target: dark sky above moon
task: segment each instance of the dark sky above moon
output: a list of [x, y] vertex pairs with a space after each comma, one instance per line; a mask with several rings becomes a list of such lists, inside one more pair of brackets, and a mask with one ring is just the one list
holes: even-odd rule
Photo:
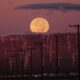
[[47, 3], [43, 4], [45, 3], [39, 3], [41, 4], [38, 3], [36, 4], [29, 4], [21, 6], [15, 7], [15, 9], [44, 9], [45, 10], [46, 9], [51, 10], [49, 9], [54, 10], [68, 10], [66, 11], [76, 10], [80, 11], [80, 4], [76, 4], [66, 3]]
[[[42, 17], [47, 19], [48, 20], [50, 25], [50, 29], [48, 33], [61, 32], [68, 32], [75, 31], [74, 29], [70, 29], [68, 26], [70, 25], [68, 24], [80, 24], [80, 0], [64, 0], [66, 1], [62, 0], [46, 0], [46, 3], [45, 0], [0, 0], [0, 35], [4, 35], [19, 34], [31, 34], [30, 29], [29, 31], [29, 26], [32, 19], [38, 17]], [[45, 9], [44, 7], [47, 6], [49, 6], [47, 7], [51, 6], [50, 2], [51, 4], [52, 2], [52, 6], [53, 4], [57, 4], [59, 5], [62, 3], [68, 3], [69, 5], [68, 4], [67, 8], [63, 6], [59, 7], [61, 6], [59, 6], [57, 10], [55, 8], [54, 10], [50, 9]], [[13, 9], [18, 6], [19, 7], [25, 6], [24, 7], [26, 6], [24, 5], [29, 5], [27, 6], [33, 8], [31, 9]], [[42, 6], [40, 5], [44, 4], [43, 6], [44, 9], [33, 9], [34, 7], [32, 6], [39, 7], [39, 5]], [[47, 5], [45, 4], [48, 3]], [[35, 5], [30, 5], [33, 4]], [[51, 7], [53, 8], [55, 7]], [[56, 6], [57, 8], [57, 5]]]

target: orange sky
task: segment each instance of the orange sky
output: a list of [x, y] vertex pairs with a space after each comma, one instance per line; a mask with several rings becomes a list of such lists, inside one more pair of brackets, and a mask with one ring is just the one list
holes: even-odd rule
[[66, 12], [68, 11], [64, 12], [60, 11], [48, 10], [18, 10], [12, 9], [15, 7], [20, 5], [21, 4], [31, 3], [40, 2], [42, 3], [46, 1], [47, 2], [53, 2], [51, 1], [56, 2], [65, 2], [76, 3], [80, 3], [80, 0], [0, 0], [0, 35], [15, 34], [30, 33], [29, 26], [30, 23], [33, 18], [38, 17], [43, 17], [47, 19], [49, 21], [50, 25], [50, 31], [48, 32], [53, 32], [53, 33], [57, 31], [58, 32], [66, 32], [72, 30], [68, 28], [68, 25], [71, 24], [76, 24], [80, 23], [80, 11], [74, 11]]

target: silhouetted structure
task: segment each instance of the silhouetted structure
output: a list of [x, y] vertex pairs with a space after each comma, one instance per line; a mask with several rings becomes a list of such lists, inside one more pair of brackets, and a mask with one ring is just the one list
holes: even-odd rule
[[26, 74], [27, 75], [33, 76], [33, 74], [39, 74], [46, 75], [46, 74], [50, 75], [59, 74], [56, 76], [63, 74], [72, 75], [70, 74], [75, 73], [75, 76], [78, 72], [78, 62], [77, 64], [78, 56], [77, 49], [78, 49], [77, 45], [76, 36], [78, 34], [74, 33], [57, 33], [59, 34], [43, 35], [43, 37], [40, 35], [15, 35], [0, 37], [0, 68], [0, 75], [18, 75], [16, 76], [17, 78], [20, 74], [23, 78]]

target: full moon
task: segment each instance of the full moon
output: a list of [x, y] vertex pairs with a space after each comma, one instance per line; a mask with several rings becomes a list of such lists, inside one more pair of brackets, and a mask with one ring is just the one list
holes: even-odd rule
[[48, 32], [49, 28], [49, 24], [47, 20], [47, 19], [40, 17], [36, 18], [35, 18], [31, 21], [30, 26], [30, 28], [31, 32], [38, 33], [44, 33]]

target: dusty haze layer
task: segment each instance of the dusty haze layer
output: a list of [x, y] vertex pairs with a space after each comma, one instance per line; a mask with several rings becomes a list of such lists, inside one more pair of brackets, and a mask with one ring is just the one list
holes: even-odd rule
[[54, 0], [55, 1], [51, 0], [45, 0], [47, 1], [43, 0], [45, 1], [41, 0], [0, 0], [0, 35], [4, 35], [15, 34], [31, 34], [29, 27], [30, 25], [31, 20], [36, 17], [42, 17], [46, 18], [49, 22], [50, 26], [50, 29], [48, 33], [61, 32], [68, 32], [75, 31], [75, 30], [68, 28], [69, 24], [79, 24], [80, 22], [80, 11], [70, 11], [54, 10], [32, 10], [34, 9], [30, 10], [15, 10], [14, 7], [19, 6], [23, 4], [38, 3], [59, 3], [63, 2], [72, 3], [78, 4], [76, 3], [80, 4], [80, 0], [64, 0], [66, 1], [62, 0], [56, 0], [58, 1]]

